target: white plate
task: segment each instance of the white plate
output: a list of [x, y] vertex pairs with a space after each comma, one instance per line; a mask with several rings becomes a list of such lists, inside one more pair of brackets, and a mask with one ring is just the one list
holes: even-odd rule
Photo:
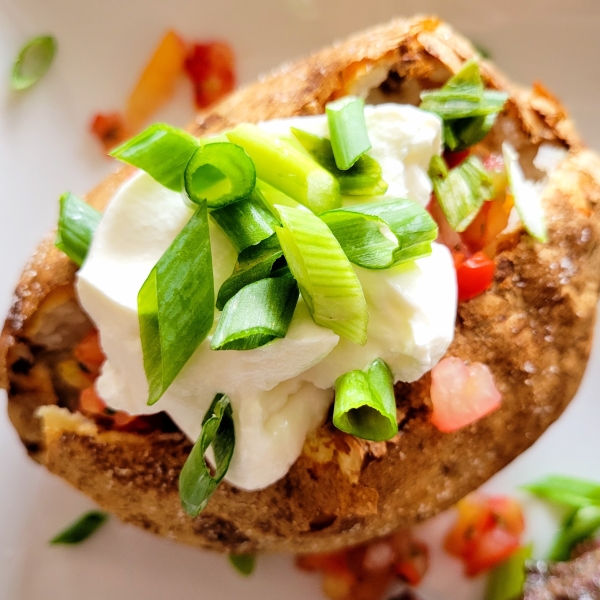
[[[0, 0], [0, 316], [5, 314], [18, 274], [36, 243], [55, 224], [58, 196], [64, 189], [83, 194], [114, 166], [102, 156], [86, 128], [93, 112], [120, 108], [156, 41], [171, 26], [189, 39], [224, 38], [234, 46], [244, 82], [288, 59], [299, 56], [361, 28], [400, 15], [422, 12], [438, 13], [491, 51], [497, 63], [515, 79], [527, 83], [540, 78], [566, 102], [590, 145], [600, 149], [600, 68], [597, 58], [597, 40], [600, 33], [600, 4], [591, 0], [507, 0], [499, 1], [349, 0], [195, 0], [105, 0], [98, 2], [79, 0]], [[28, 460], [6, 417], [3, 399], [0, 417], [0, 599], [41, 600], [129, 600], [134, 596], [152, 600], [176, 597], [261, 600], [265, 598], [311, 599], [320, 597], [318, 577], [298, 573], [287, 556], [261, 557], [255, 576], [245, 581], [232, 572], [222, 557], [162, 540], [113, 520], [84, 546], [72, 548], [48, 548], [47, 540], [92, 503]], [[597, 431], [600, 415], [597, 391], [600, 386], [600, 349], [596, 346], [582, 388], [564, 416], [540, 441], [484, 487], [501, 493], [516, 493], [516, 487], [545, 473], [566, 473], [600, 480], [600, 436]], [[434, 551], [430, 573], [420, 589], [425, 600], [475, 600], [481, 597], [482, 581], [463, 580], [459, 563], [441, 553], [439, 542], [452, 516], [444, 515], [420, 528]], [[52, 32], [60, 43], [56, 63], [40, 85], [24, 94], [10, 94], [7, 84], [12, 59], [22, 43], [33, 34]], [[528, 534], [542, 553], [556, 525], [555, 517], [543, 506], [527, 498]], [[188, 89], [161, 117], [182, 125], [192, 116]]]

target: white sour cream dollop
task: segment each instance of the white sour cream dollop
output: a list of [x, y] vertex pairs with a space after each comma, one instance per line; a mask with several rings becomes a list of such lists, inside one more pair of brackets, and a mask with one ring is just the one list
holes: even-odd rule
[[[96, 232], [87, 258], [78, 275], [77, 288], [81, 303], [99, 329], [102, 346], [107, 358], [97, 384], [98, 393], [112, 408], [140, 415], [164, 410], [191, 440], [198, 438], [203, 417], [216, 393], [226, 393], [232, 401], [237, 446], [225, 479], [242, 490], [262, 489], [284, 476], [300, 454], [307, 433], [322, 424], [333, 398], [333, 385], [338, 376], [353, 369], [362, 369], [378, 356], [387, 362], [396, 380], [413, 381], [431, 369], [444, 354], [453, 337], [457, 290], [451, 255], [447, 249], [435, 243], [430, 257], [380, 272], [354, 267], [365, 292], [370, 314], [367, 345], [359, 346], [314, 323], [302, 299], [298, 304], [287, 337], [251, 351], [211, 351], [209, 336], [200, 346], [158, 403], [147, 406], [148, 386], [144, 372], [137, 311], [137, 294], [148, 274], [193, 213], [178, 193], [167, 190], [144, 173], [138, 173], [122, 186], [111, 201]], [[365, 114], [372, 147], [370, 154], [380, 162], [389, 190], [385, 197], [408, 197], [426, 206], [432, 188], [426, 172], [432, 156], [441, 152], [441, 125], [438, 117], [409, 106], [387, 104], [366, 107]], [[210, 229], [216, 292], [233, 270], [237, 255], [226, 236], [211, 220]], [[270, 121], [260, 126], [279, 135], [289, 135], [291, 125], [320, 135], [328, 135], [325, 116]]]

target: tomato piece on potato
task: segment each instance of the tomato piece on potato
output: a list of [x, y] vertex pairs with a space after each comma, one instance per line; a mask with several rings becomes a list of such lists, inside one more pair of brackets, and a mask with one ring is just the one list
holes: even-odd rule
[[461, 359], [454, 357], [447, 357], [438, 363], [431, 372], [432, 381], [431, 386], [431, 399], [433, 406], [431, 421], [441, 432], [452, 432], [474, 422], [498, 408], [501, 401], [501, 395], [496, 386], [489, 368], [484, 364], [475, 362], [467, 365]]
[[482, 252], [478, 252], [467, 258], [460, 252], [454, 253], [454, 260], [457, 278], [458, 292], [458, 297], [459, 301], [465, 301], [473, 298], [488, 290], [493, 281], [495, 270], [495, 262]]

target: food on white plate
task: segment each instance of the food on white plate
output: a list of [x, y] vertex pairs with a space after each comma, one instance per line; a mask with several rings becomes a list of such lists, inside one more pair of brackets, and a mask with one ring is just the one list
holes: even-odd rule
[[188, 133], [157, 124], [114, 152], [128, 164], [85, 197], [89, 206], [68, 194], [63, 197], [58, 245], [48, 236], [25, 269], [0, 340], [3, 386], [9, 390], [9, 415], [31, 456], [124, 520], [179, 541], [237, 554], [261, 551], [324, 552], [355, 545], [433, 516], [470, 492], [532, 444], [561, 413], [578, 387], [589, 353], [600, 278], [597, 209], [600, 186], [598, 157], [583, 146], [563, 106], [539, 84], [527, 91], [510, 83], [465, 40], [436, 18], [419, 18], [380, 26], [281, 69], [199, 114]]

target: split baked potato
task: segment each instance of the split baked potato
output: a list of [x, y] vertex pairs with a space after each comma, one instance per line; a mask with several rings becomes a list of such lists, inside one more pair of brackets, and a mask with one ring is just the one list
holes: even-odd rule
[[[492, 288], [475, 299], [459, 304], [454, 341], [447, 354], [488, 365], [504, 398], [500, 410], [454, 433], [441, 433], [431, 424], [430, 375], [412, 384], [396, 384], [399, 435], [389, 442], [367, 442], [339, 432], [328, 422], [308, 436], [302, 455], [284, 478], [264, 490], [248, 492], [222, 483], [198, 518], [191, 518], [181, 509], [177, 478], [193, 444], [164, 416], [153, 416], [144, 432], [114, 430], [76, 413], [78, 384], [65, 374], [74, 361], [73, 350], [92, 325], [78, 305], [73, 286], [76, 266], [53, 245], [53, 233], [40, 246], [22, 274], [0, 341], [0, 384], [8, 390], [8, 413], [30, 455], [123, 520], [185, 543], [235, 553], [263, 551], [324, 552], [355, 544], [436, 515], [488, 479], [532, 444], [561, 413], [577, 390], [589, 355], [600, 280], [600, 158], [584, 147], [562, 105], [539, 84], [525, 90], [512, 84], [484, 59], [480, 69], [488, 87], [508, 92], [510, 100], [482, 145], [495, 152], [506, 139], [518, 150], [527, 177], [541, 178], [532, 161], [541, 143], [549, 143], [569, 150], [545, 188], [543, 202], [548, 219], [550, 243], [541, 245], [519, 229], [501, 240], [496, 258], [496, 274]], [[196, 136], [218, 133], [240, 123], [323, 113], [326, 102], [349, 93], [361, 95], [369, 102], [389, 101], [418, 104], [420, 90], [439, 87], [476, 52], [469, 42], [434, 17], [392, 21], [280, 69], [262, 81], [238, 91], [207, 112], [201, 113], [189, 129]], [[132, 170], [125, 166], [87, 195], [87, 202], [101, 210]]]

